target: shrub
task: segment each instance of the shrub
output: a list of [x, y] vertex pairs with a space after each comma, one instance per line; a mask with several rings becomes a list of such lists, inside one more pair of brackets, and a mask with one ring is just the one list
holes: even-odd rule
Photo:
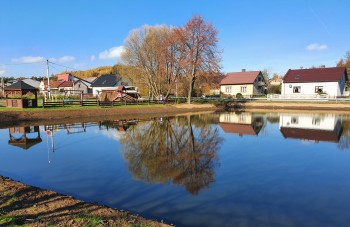
[[240, 99], [244, 97], [243, 96], [241, 93], [237, 93], [236, 96], [236, 98]]

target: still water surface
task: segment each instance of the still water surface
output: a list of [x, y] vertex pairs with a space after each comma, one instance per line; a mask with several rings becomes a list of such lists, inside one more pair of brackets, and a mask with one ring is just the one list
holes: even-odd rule
[[138, 213], [145, 217], [160, 220], [180, 226], [348, 226], [350, 205], [350, 116], [329, 114], [311, 114], [233, 113], [220, 113], [145, 120], [124, 120], [78, 123], [74, 124], [46, 125], [0, 129], [0, 174], [36, 186], [71, 195], [76, 198]]

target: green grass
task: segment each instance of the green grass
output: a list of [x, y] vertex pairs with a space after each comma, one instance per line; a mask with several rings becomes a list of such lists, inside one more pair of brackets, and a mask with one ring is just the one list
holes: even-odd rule
[[84, 225], [89, 227], [93, 227], [97, 226], [102, 223], [102, 219], [100, 218], [88, 215], [88, 211], [84, 211], [74, 217], [74, 221], [78, 222], [84, 222]]
[[19, 220], [14, 216], [3, 216], [5, 217], [0, 217], [0, 225], [9, 226], [14, 226], [20, 224], [21, 224]]

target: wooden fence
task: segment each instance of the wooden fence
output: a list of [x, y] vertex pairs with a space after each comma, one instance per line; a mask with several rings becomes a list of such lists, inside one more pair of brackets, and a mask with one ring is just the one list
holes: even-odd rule
[[43, 101], [43, 105], [42, 103], [43, 108], [57, 107], [74, 106], [99, 106], [103, 107], [110, 106], [126, 105], [145, 104], [160, 104], [175, 103], [176, 101], [175, 99], [167, 100], [148, 100], [144, 99], [135, 101], [137, 102], [123, 101], [109, 101], [89, 100], [83, 100], [63, 99], [65, 100], [51, 101]]

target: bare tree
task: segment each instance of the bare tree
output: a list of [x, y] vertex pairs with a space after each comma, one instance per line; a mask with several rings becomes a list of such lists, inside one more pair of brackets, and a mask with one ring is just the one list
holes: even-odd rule
[[179, 46], [172, 37], [173, 35], [173, 29], [165, 26], [142, 26], [144, 27], [131, 31], [124, 44], [125, 50], [121, 58], [128, 64], [140, 69], [143, 73], [142, 79], [147, 86], [149, 91], [149, 96], [157, 97], [161, 94], [169, 95], [174, 86], [176, 79], [181, 73], [179, 62], [181, 58], [181, 53], [179, 50]]
[[218, 32], [210, 23], [204, 21], [202, 17], [198, 16], [195, 16], [191, 19], [190, 19], [184, 27], [175, 29], [175, 32], [177, 40], [181, 45], [183, 54], [182, 53], [183, 58], [181, 62], [181, 67], [183, 71], [183, 74], [187, 77], [189, 85], [188, 96], [188, 103], [191, 103], [191, 99], [194, 88], [195, 81], [200, 73], [205, 72], [210, 74], [213, 73], [213, 74], [218, 72], [220, 68], [219, 64], [221, 59], [220, 58], [221, 51], [219, 51], [217, 46], [218, 40], [217, 36]]

